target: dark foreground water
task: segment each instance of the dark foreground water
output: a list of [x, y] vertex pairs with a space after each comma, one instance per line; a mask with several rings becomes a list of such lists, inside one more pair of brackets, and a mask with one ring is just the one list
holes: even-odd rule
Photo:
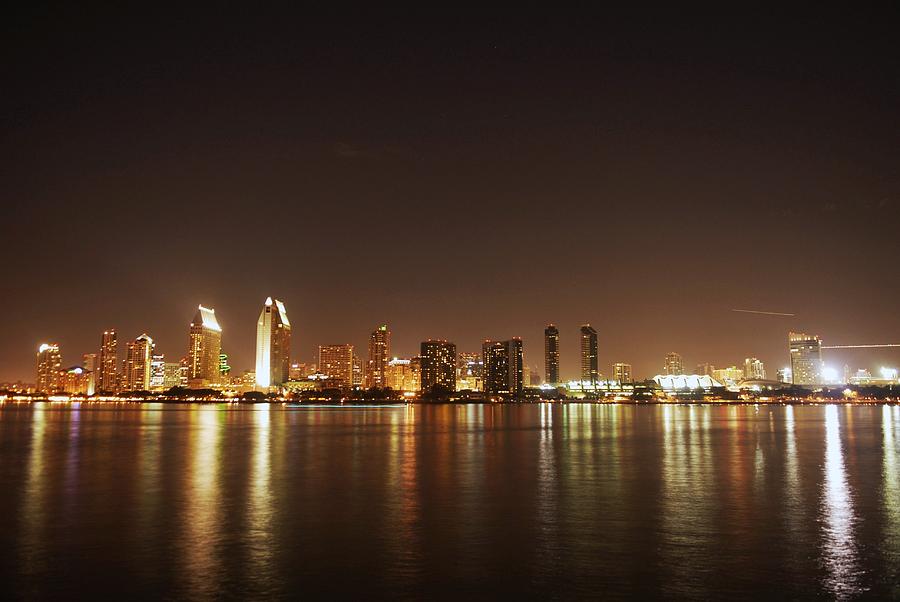
[[0, 597], [238, 598], [257, 597], [316, 597], [370, 599], [379, 597], [478, 598], [520, 597], [843, 598], [900, 598], [900, 407], [606, 406], [593, 405], [421, 406], [390, 408], [288, 408], [279, 406], [69, 405], [0, 404]]

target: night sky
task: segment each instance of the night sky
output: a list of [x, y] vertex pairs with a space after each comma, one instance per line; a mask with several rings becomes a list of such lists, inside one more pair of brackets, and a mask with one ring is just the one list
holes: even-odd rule
[[[369, 331], [385, 321], [393, 331], [394, 355], [413, 356], [424, 338], [450, 338], [461, 351], [477, 351], [483, 338], [524, 337], [526, 362], [543, 368], [543, 329], [549, 321], [560, 327], [564, 378], [578, 374], [578, 325], [588, 321], [599, 331], [601, 372], [608, 375], [612, 361], [631, 362], [638, 377], [659, 373], [665, 352], [680, 351], [689, 370], [700, 361], [726, 366], [756, 355], [773, 371], [788, 362], [786, 336], [791, 327], [820, 334], [827, 344], [900, 342], [898, 258], [900, 254], [900, 57], [896, 14], [834, 12], [725, 14], [527, 15], [369, 13], [280, 14], [249, 4], [243, 11], [113, 13], [69, 7], [4, 17], [2, 108], [3, 290], [0, 323], [0, 380], [34, 380], [34, 354], [40, 342], [59, 342], [65, 365], [80, 363], [82, 353], [98, 350], [102, 329], [116, 327], [121, 343], [147, 331], [172, 362], [186, 354], [189, 323], [199, 302], [215, 308], [234, 371], [252, 368], [256, 318], [267, 294], [284, 300], [292, 323], [295, 357], [312, 362], [317, 344], [350, 342], [364, 347]], [[828, 354], [827, 364], [872, 367], [900, 361], [896, 350]], [[795, 313], [793, 318], [733, 313], [733, 307]]]

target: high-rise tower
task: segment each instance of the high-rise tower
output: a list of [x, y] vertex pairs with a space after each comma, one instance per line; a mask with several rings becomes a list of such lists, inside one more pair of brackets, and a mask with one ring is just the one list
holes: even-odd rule
[[36, 362], [36, 387], [38, 392], [47, 394], [52, 393], [60, 389], [61, 381], [61, 356], [58, 344], [44, 344], [40, 345], [37, 353]]
[[221, 342], [222, 330], [216, 318], [214, 309], [208, 308], [200, 305], [190, 325], [188, 359], [188, 383], [191, 388], [203, 388], [218, 384], [220, 380], [219, 357], [221, 350]]
[[391, 359], [390, 354], [391, 331], [387, 329], [387, 325], [381, 325], [376, 330], [371, 333], [368, 348], [368, 356], [366, 368], [366, 383], [368, 387], [374, 387], [383, 388], [387, 386], [387, 381], [388, 363]]
[[482, 354], [484, 365], [483, 385], [485, 393], [507, 395], [514, 397], [520, 397], [523, 392], [523, 350], [522, 339], [517, 337], [506, 341], [487, 341], [483, 343]]
[[559, 383], [559, 332], [557, 328], [554, 324], [549, 324], [544, 332], [545, 352], [545, 381], [551, 385], [555, 385]]
[[427, 393], [436, 385], [441, 385], [451, 391], [456, 391], [456, 345], [444, 340], [429, 340], [421, 343], [420, 349], [421, 365], [421, 390]]
[[258, 387], [263, 388], [280, 385], [289, 380], [290, 360], [291, 328], [283, 302], [268, 297], [260, 314], [257, 327], [256, 372], [256, 382]]
[[664, 372], [665, 375], [684, 375], [684, 369], [682, 356], [676, 352], [671, 352], [665, 355]]
[[117, 335], [115, 329], [110, 329], [103, 332], [99, 357], [99, 375], [97, 379], [97, 386], [99, 391], [113, 393], [118, 390], [117, 363]]
[[124, 389], [130, 391], [146, 391], [150, 389], [151, 361], [154, 346], [154, 342], [150, 336], [145, 333], [128, 343], [124, 367]]
[[822, 384], [821, 340], [818, 336], [794, 332], [790, 332], [789, 336], [792, 382], [797, 385], [813, 385]]
[[599, 380], [598, 357], [598, 342], [596, 330], [590, 326], [590, 324], [581, 325], [580, 331], [581, 339], [581, 381], [587, 383], [596, 384]]

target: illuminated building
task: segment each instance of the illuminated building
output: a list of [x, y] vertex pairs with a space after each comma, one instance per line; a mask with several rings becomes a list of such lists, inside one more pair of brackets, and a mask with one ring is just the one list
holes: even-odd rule
[[461, 352], [458, 354], [457, 367], [457, 377], [456, 386], [458, 391], [467, 390], [478, 391], [482, 390], [482, 385], [483, 365], [480, 354], [469, 352]]
[[581, 325], [580, 333], [581, 337], [581, 378], [582, 382], [595, 383], [599, 380], [598, 357], [598, 347], [597, 332], [589, 324]]
[[168, 390], [172, 388], [181, 386], [181, 362], [165, 362], [163, 368], [164, 372], [163, 377], [163, 390]]
[[483, 343], [482, 354], [484, 365], [483, 387], [485, 393], [490, 394], [509, 395], [513, 397], [521, 397], [523, 390], [523, 348], [521, 338], [516, 337], [506, 341], [494, 341], [488, 340]]
[[166, 364], [164, 354], [153, 354], [151, 358], [151, 362], [149, 386], [149, 390], [160, 391], [165, 389], [165, 368]]
[[222, 331], [217, 321], [214, 310], [200, 305], [190, 325], [188, 359], [189, 368], [188, 373], [188, 386], [192, 388], [205, 388], [220, 383], [219, 360]]
[[427, 392], [437, 385], [445, 387], [450, 391], [456, 391], [456, 345], [443, 340], [435, 340], [431, 339], [420, 344], [421, 371], [421, 390]]
[[37, 353], [36, 362], [36, 390], [41, 393], [52, 393], [59, 390], [61, 385], [60, 379], [61, 361], [61, 356], [58, 344], [45, 344], [40, 345]]
[[100, 372], [98, 382], [99, 391], [112, 393], [117, 391], [119, 383], [117, 372], [117, 335], [115, 329], [105, 330], [102, 336], [99, 358], [100, 365], [99, 366]]
[[549, 324], [544, 332], [545, 362], [545, 380], [548, 384], [555, 385], [560, 382], [559, 375], [559, 332], [557, 328], [554, 324]]
[[124, 371], [124, 389], [128, 391], [149, 391], [151, 370], [151, 358], [154, 345], [152, 338], [146, 332], [127, 344]]
[[189, 365], [189, 360], [187, 356], [182, 357], [179, 363], [179, 387], [188, 387]]
[[327, 388], [349, 389], [353, 384], [353, 368], [354, 348], [352, 344], [337, 344], [333, 345], [319, 345], [318, 350], [318, 371], [327, 377]]
[[703, 363], [697, 365], [695, 373], [699, 375], [703, 375], [712, 376], [715, 369], [715, 365], [708, 363]]
[[789, 332], [789, 344], [791, 361], [792, 383], [798, 385], [814, 385], [822, 383], [822, 377], [823, 365], [821, 357], [821, 339], [817, 336], [803, 333]]
[[777, 381], [788, 384], [792, 384], [793, 381], [791, 369], [788, 367], [777, 369], [776, 376]]
[[218, 369], [221, 381], [222, 382], [228, 382], [228, 378], [230, 374], [231, 368], [228, 362], [228, 355], [223, 352], [219, 354]]
[[675, 352], [671, 352], [665, 355], [664, 372], [665, 375], [681, 375], [684, 373], [683, 362], [681, 355]]
[[316, 368], [315, 364], [299, 363], [292, 363], [289, 370], [289, 377], [291, 381], [298, 381], [306, 379], [310, 375], [316, 372]]
[[60, 371], [60, 383], [59, 388], [66, 393], [76, 395], [91, 395], [90, 391], [92, 379], [91, 372], [80, 366], [74, 366]]
[[629, 383], [633, 382], [632, 375], [632, 368], [631, 364], [625, 363], [616, 363], [612, 365], [613, 380], [622, 383]]
[[89, 373], [89, 384], [87, 394], [92, 395], [98, 390], [99, 368], [99, 358], [97, 353], [89, 353], [83, 354], [82, 363], [82, 367]]
[[745, 358], [744, 367], [744, 378], [748, 380], [766, 380], [766, 373], [763, 362], [756, 358]]
[[396, 391], [411, 392], [415, 392], [419, 390], [420, 386], [418, 370], [412, 359], [406, 359], [394, 358], [388, 362], [387, 369], [387, 386]]
[[670, 375], [657, 375], [652, 379], [665, 391], [672, 392], [682, 390], [697, 390], [699, 389], [708, 390], [714, 387], [721, 387], [722, 383], [707, 375]]
[[361, 387], [365, 379], [364, 369], [362, 360], [360, 356], [354, 353], [352, 360], [352, 375], [351, 379], [352, 387]]
[[714, 370], [712, 376], [714, 380], [727, 385], [733, 385], [738, 383], [744, 379], [744, 370], [733, 365], [729, 367]]
[[273, 386], [278, 386], [289, 379], [291, 331], [291, 326], [286, 313], [286, 308], [282, 302], [268, 297], [258, 319], [257, 332], [256, 364], [255, 369], [257, 386], [264, 389]]
[[371, 333], [368, 348], [368, 357], [366, 369], [366, 387], [372, 387], [383, 388], [387, 386], [387, 367], [390, 360], [391, 332], [386, 325], [381, 325], [376, 330]]

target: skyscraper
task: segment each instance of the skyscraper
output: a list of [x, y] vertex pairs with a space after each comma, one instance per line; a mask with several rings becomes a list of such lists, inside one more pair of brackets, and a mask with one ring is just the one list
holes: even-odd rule
[[548, 384], [555, 385], [559, 383], [559, 332], [557, 328], [554, 324], [549, 324], [544, 332], [545, 354], [545, 379]]
[[523, 392], [523, 347], [521, 338], [516, 337], [506, 341], [497, 341], [487, 340], [483, 343], [482, 354], [484, 365], [483, 385], [485, 393], [507, 395], [514, 397], [520, 397]]
[[665, 375], [680, 375], [684, 374], [683, 361], [681, 355], [675, 352], [671, 352], [665, 355], [664, 372]]
[[479, 353], [465, 352], [459, 352], [457, 362], [457, 377], [456, 382], [457, 390], [470, 390], [475, 391], [482, 390], [483, 363]]
[[58, 344], [49, 344], [45, 343], [40, 345], [36, 357], [36, 388], [38, 392], [48, 394], [59, 390], [61, 386], [61, 356]]
[[631, 364], [625, 363], [614, 363], [612, 369], [614, 380], [620, 383], [629, 383], [633, 382], [632, 375], [632, 368]]
[[98, 382], [98, 390], [104, 392], [113, 393], [118, 390], [117, 361], [117, 335], [115, 329], [110, 329], [103, 332], [99, 357], [99, 368], [100, 372]]
[[368, 357], [366, 369], [366, 386], [373, 387], [383, 388], [387, 386], [387, 367], [390, 360], [391, 332], [384, 323], [371, 333], [368, 348]]
[[83, 355], [82, 366], [85, 370], [88, 376], [88, 381], [87, 394], [92, 395], [99, 390], [99, 359], [97, 353], [88, 353]]
[[220, 382], [219, 357], [221, 350], [221, 340], [222, 332], [215, 315], [215, 310], [200, 305], [190, 325], [189, 336], [188, 365], [188, 385], [192, 388], [204, 388], [216, 385]]
[[797, 385], [811, 385], [822, 384], [821, 339], [817, 336], [804, 333], [790, 332], [789, 336], [792, 382]]
[[319, 345], [318, 350], [318, 371], [328, 377], [326, 384], [327, 388], [349, 389], [353, 384], [353, 367], [354, 347], [350, 344], [337, 344], [333, 345]]
[[744, 369], [744, 378], [750, 380], [766, 380], [766, 373], [763, 362], [756, 358], [745, 358]]
[[150, 386], [151, 366], [151, 358], [154, 346], [152, 338], [146, 332], [127, 344], [124, 375], [124, 386], [126, 391], [148, 391]]
[[258, 387], [265, 388], [272, 386], [277, 386], [289, 380], [291, 332], [291, 326], [287, 316], [284, 304], [279, 300], [268, 297], [260, 314], [257, 327], [256, 371], [256, 382]]
[[435, 340], [431, 339], [420, 344], [421, 369], [421, 391], [428, 392], [438, 384], [452, 391], [456, 391], [456, 345], [443, 340]]
[[151, 357], [151, 363], [149, 386], [149, 390], [160, 391], [165, 390], [165, 368], [166, 364], [164, 354], [153, 354]]
[[598, 360], [598, 345], [597, 332], [589, 324], [581, 325], [580, 333], [581, 335], [581, 381], [596, 384], [599, 379]]

